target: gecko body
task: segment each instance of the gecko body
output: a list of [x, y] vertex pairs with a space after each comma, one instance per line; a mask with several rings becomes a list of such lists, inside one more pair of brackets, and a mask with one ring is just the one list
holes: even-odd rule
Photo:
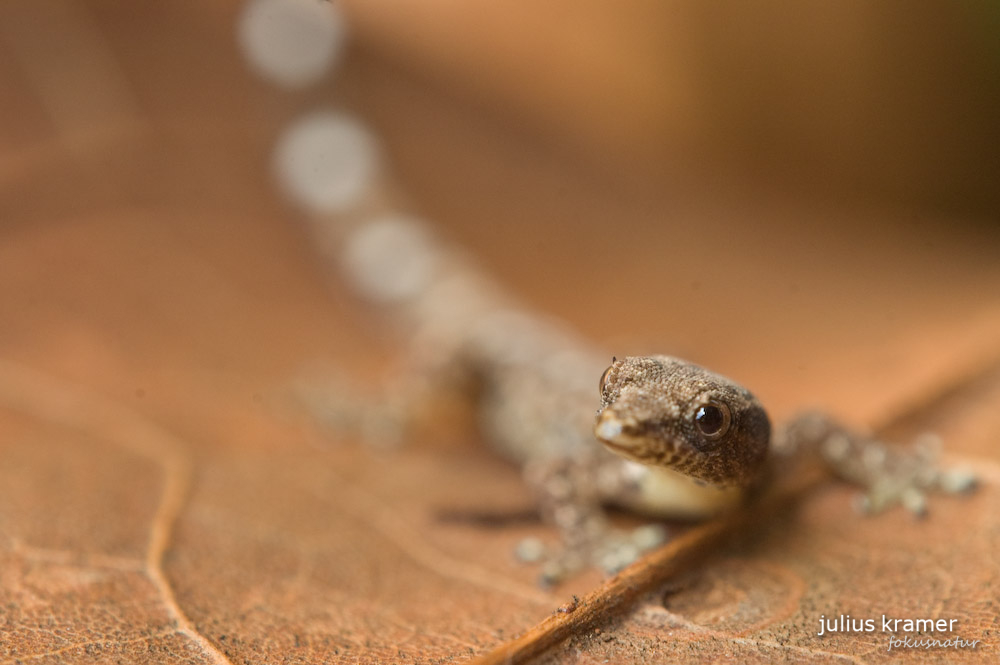
[[361, 295], [393, 313], [409, 347], [407, 369], [382, 403], [352, 404], [327, 394], [310, 396], [313, 409], [343, 424], [344, 412], [403, 423], [433, 395], [449, 386], [474, 384], [481, 429], [496, 450], [523, 468], [525, 479], [536, 494], [541, 516], [561, 532], [560, 546], [522, 549], [522, 559], [542, 560], [542, 581], [551, 584], [590, 564], [612, 573], [662, 541], [662, 530], [641, 529], [626, 534], [613, 529], [603, 509], [610, 503], [654, 517], [706, 518], [732, 508], [790, 457], [813, 455], [837, 475], [862, 487], [865, 508], [873, 512], [898, 502], [921, 514], [928, 490], [965, 491], [975, 483], [970, 473], [938, 471], [931, 450], [897, 450], [818, 414], [806, 414], [775, 430], [759, 400], [739, 384], [691, 363], [667, 356], [626, 357], [606, 365], [608, 358], [558, 322], [525, 309], [460, 252], [439, 241], [424, 223], [396, 215], [356, 225], [340, 238], [336, 261]]

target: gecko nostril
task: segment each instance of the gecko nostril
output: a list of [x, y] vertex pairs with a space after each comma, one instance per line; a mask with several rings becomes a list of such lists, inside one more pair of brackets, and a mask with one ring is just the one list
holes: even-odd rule
[[605, 412], [595, 429], [595, 435], [600, 439], [606, 441], [614, 441], [620, 437], [623, 431], [623, 425], [622, 421], [612, 415], [608, 415], [610, 412]]

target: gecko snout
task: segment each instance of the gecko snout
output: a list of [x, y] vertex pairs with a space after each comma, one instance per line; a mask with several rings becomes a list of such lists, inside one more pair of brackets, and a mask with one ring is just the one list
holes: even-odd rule
[[642, 440], [631, 433], [636, 431], [638, 424], [634, 419], [622, 419], [613, 409], [607, 408], [600, 414], [594, 429], [595, 436], [601, 443], [619, 453], [629, 457], [635, 457], [640, 451]]

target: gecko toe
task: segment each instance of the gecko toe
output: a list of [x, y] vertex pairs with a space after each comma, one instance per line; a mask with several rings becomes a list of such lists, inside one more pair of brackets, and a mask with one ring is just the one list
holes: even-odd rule
[[961, 494], [973, 491], [978, 486], [978, 480], [974, 472], [968, 469], [962, 468], [956, 468], [943, 470], [938, 479], [938, 485], [943, 492], [950, 494]]

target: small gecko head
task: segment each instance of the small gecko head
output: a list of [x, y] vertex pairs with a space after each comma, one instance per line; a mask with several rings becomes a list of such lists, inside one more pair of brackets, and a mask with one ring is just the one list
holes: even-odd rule
[[597, 438], [613, 452], [645, 465], [668, 468], [701, 481], [721, 487], [749, 484], [759, 474], [769, 446], [770, 422], [762, 406], [752, 394], [738, 384], [695, 365], [665, 355], [618, 359], [604, 372], [600, 384], [602, 402], [594, 432]]

